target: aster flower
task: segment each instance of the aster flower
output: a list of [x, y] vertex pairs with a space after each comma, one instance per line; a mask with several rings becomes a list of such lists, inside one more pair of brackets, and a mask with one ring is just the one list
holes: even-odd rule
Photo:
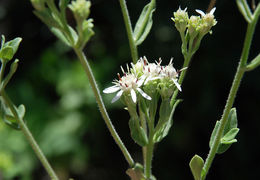
[[[167, 66], [166, 66], [162, 68], [162, 72], [163, 76], [172, 80], [175, 85], [179, 90], [180, 91], [182, 91], [180, 84], [178, 82], [178, 78], [179, 72], [178, 73], [174, 67], [173, 68], [173, 64], [172, 62], [173, 58], [172, 58]], [[181, 71], [185, 69], [183, 69], [179, 71]]]
[[124, 93], [130, 93], [132, 99], [135, 104], [137, 100], [136, 93], [137, 90], [145, 99], [151, 100], [151, 97], [146, 94], [146, 93], [142, 91], [141, 87], [144, 81], [143, 80], [138, 78], [135, 73], [130, 73], [129, 67], [127, 65], [127, 71], [126, 73], [122, 67], [121, 68], [121, 69], [124, 75], [123, 74], [122, 78], [118, 72], [118, 80], [114, 80], [113, 82], [114, 86], [109, 87], [102, 91], [105, 93], [112, 93], [117, 92], [116, 96], [112, 99], [111, 103], [113, 103], [119, 99], [122, 95]]
[[144, 85], [148, 83], [150, 81], [162, 78], [161, 74], [162, 70], [162, 67], [160, 66], [161, 62], [161, 59], [159, 59], [159, 62], [153, 63], [149, 63], [145, 56], [143, 56], [145, 57], [140, 59], [143, 64], [143, 74], [140, 78], [145, 80]]

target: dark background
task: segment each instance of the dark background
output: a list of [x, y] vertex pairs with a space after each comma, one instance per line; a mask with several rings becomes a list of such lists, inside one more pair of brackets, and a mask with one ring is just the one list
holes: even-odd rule
[[[0, 0], [0, 33], [5, 35], [7, 40], [17, 37], [23, 37], [22, 42], [16, 56], [20, 61], [18, 70], [7, 88], [7, 92], [17, 105], [23, 103], [26, 107], [26, 119], [29, 127], [61, 179], [67, 179], [71, 177], [76, 179], [103, 180], [113, 179], [118, 180], [129, 179], [125, 173], [128, 166], [122, 154], [110, 135], [100, 115], [88, 82], [82, 69], [73, 52], [54, 37], [43, 23], [33, 15], [30, 0]], [[182, 87], [183, 91], [179, 96], [185, 101], [179, 105], [174, 116], [174, 124], [168, 137], [156, 146], [153, 161], [153, 173], [159, 180], [174, 179], [192, 179], [188, 164], [193, 155], [197, 154], [205, 159], [209, 150], [208, 142], [216, 121], [220, 119], [229, 91], [240, 56], [246, 29], [246, 22], [240, 14], [234, 1], [227, 1], [219, 0], [216, 5], [217, 9], [215, 15], [218, 22], [213, 29], [213, 34], [205, 36], [198, 51], [193, 58], [192, 62]], [[225, 153], [216, 157], [207, 178], [211, 180], [231, 180], [259, 179], [259, 129], [260, 85], [259, 80], [260, 72], [259, 68], [251, 72], [247, 73], [243, 79], [234, 106], [237, 110], [240, 131], [237, 137], [238, 141]], [[94, 26], [95, 35], [88, 44], [84, 51], [88, 57], [101, 90], [111, 85], [111, 81], [115, 78], [120, 66], [131, 61], [127, 37], [119, 4], [117, 0], [92, 0], [91, 15], [94, 20]], [[196, 14], [195, 9], [207, 10], [209, 0], [186, 0], [181, 1], [163, 0], [157, 2], [157, 8], [154, 14], [154, 22], [151, 32], [139, 49], [139, 56], [145, 55], [150, 62], [161, 57], [166, 65], [173, 56], [175, 68], [181, 68], [183, 61], [180, 49], [181, 42], [178, 34], [171, 19], [173, 11], [177, 10], [179, 6], [188, 8], [189, 15]], [[0, 179], [48, 179], [47, 175], [24, 138], [21, 132], [12, 130], [0, 121]], [[113, 95], [103, 95], [108, 111], [119, 134], [136, 161], [141, 162], [141, 152], [139, 147], [131, 140], [128, 125], [129, 116], [120, 102], [113, 104], [109, 104]], [[127, 3], [132, 22], [135, 23], [143, 7], [149, 0], [137, 1], [129, 0]], [[259, 33], [255, 33], [249, 58], [249, 61], [260, 52]], [[68, 12], [69, 23], [74, 24], [72, 15]], [[260, 31], [259, 24], [255, 32]]]

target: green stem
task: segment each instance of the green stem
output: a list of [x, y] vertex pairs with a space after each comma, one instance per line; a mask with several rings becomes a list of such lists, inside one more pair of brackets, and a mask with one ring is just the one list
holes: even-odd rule
[[[183, 65], [183, 68], [185, 68], [189, 66], [190, 61], [192, 57], [192, 56], [188, 53], [185, 57]], [[177, 96], [179, 92], [179, 91], [176, 87], [176, 90], [175, 90], [173, 95], [171, 99], [170, 105], [173, 106], [176, 100]], [[187, 70], [185, 70], [181, 72], [178, 82], [181, 86], [184, 79], [187, 72]]]
[[130, 50], [131, 50], [131, 54], [133, 62], [134, 63], [136, 63], [138, 59], [138, 54], [137, 47], [134, 40], [133, 36], [133, 32], [130, 19], [126, 4], [126, 1], [124, 0], [119, 0], [125, 24], [128, 38], [129, 42]]
[[76, 48], [74, 48], [74, 50], [78, 57], [86, 73], [88, 78], [94, 94], [98, 105], [102, 116], [111, 134], [115, 141], [118, 145], [120, 149], [125, 157], [129, 165], [132, 167], [134, 166], [134, 162], [126, 147], [125, 146], [117, 133], [111, 121], [107, 112], [101, 96], [97, 85], [93, 74], [91, 70], [90, 66], [83, 52], [80, 50]]
[[153, 117], [152, 120], [151, 118], [149, 122], [148, 120], [149, 132], [149, 136], [148, 145], [146, 147], [146, 158], [144, 166], [145, 174], [145, 175], [147, 179], [148, 180], [150, 180], [152, 175], [152, 162], [154, 146], [153, 138], [154, 134], [154, 122]]
[[257, 20], [253, 20], [248, 26], [245, 39], [241, 57], [232, 85], [223, 113], [222, 117], [220, 121], [220, 125], [217, 131], [216, 136], [213, 142], [212, 148], [210, 150], [207, 158], [203, 168], [204, 172], [204, 176], [203, 174], [202, 179], [203, 180], [205, 179], [211, 165], [217, 152], [218, 147], [220, 143], [221, 137], [223, 133], [225, 126], [226, 125], [229, 113], [233, 105], [237, 92], [243, 76], [245, 72], [245, 68], [247, 63], [248, 57], [249, 52], [255, 28]]
[[0, 82], [1, 84], [3, 79], [5, 67], [6, 65], [6, 61], [3, 60], [1, 65], [0, 74]]
[[59, 179], [49, 163], [47, 159], [44, 155], [37, 143], [32, 135], [30, 131], [24, 122], [23, 119], [20, 118], [16, 109], [12, 102], [4, 90], [2, 90], [1, 95], [4, 100], [6, 104], [10, 109], [15, 118], [18, 122], [23, 133], [28, 141], [32, 147], [32, 148], [41, 162], [44, 167], [51, 178], [53, 180], [57, 180]]

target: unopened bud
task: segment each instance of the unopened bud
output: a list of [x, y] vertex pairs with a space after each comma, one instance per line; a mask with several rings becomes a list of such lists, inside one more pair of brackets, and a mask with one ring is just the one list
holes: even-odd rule
[[175, 22], [175, 25], [177, 29], [180, 33], [184, 33], [184, 32], [186, 29], [188, 22], [188, 13], [186, 11], [187, 8], [186, 8], [183, 10], [182, 11], [180, 7], [176, 12], [172, 13], [174, 14], [174, 18], [171, 19]]
[[191, 16], [188, 22], [189, 22], [188, 25], [188, 32], [191, 38], [195, 38], [195, 37], [198, 33], [200, 28], [201, 20], [202, 19], [198, 16]]
[[84, 20], [89, 16], [91, 3], [90, 1], [82, 0], [76, 0], [72, 2], [69, 6], [69, 7], [72, 11], [77, 21], [79, 20], [82, 21]]

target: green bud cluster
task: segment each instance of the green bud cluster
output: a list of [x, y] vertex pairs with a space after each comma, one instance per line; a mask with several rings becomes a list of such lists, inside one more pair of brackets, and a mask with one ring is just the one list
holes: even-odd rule
[[217, 24], [217, 22], [214, 16], [214, 11], [215, 13], [216, 8], [213, 8], [210, 12], [205, 14], [204, 12], [200, 10], [195, 11], [201, 15], [196, 16], [192, 15], [193, 16], [189, 17], [187, 12], [186, 11], [186, 7], [183, 11], [180, 7], [176, 12], [173, 13], [174, 17], [170, 19], [172, 19], [175, 23], [175, 27], [179, 32], [180, 33], [183, 44], [182, 48], [182, 52], [185, 57], [188, 53], [190, 57], [191, 56], [196, 52], [199, 47], [200, 43], [202, 39], [207, 33], [211, 33], [211, 28]]
[[182, 34], [184, 34], [187, 28], [187, 31], [191, 37], [193, 37], [197, 35], [202, 36], [203, 36], [209, 32], [210, 32], [211, 28], [216, 25], [217, 21], [215, 19], [213, 14], [216, 8], [214, 8], [210, 11], [211, 12], [206, 14], [200, 10], [195, 10], [201, 15], [199, 16], [192, 16], [189, 18], [188, 14], [186, 11], [187, 7], [183, 10], [180, 9], [180, 8], [175, 12], [174, 13], [173, 12], [174, 18], [171, 19], [175, 22], [176, 29]]
[[90, 1], [82, 0], [74, 0], [76, 1], [72, 1], [70, 5], [67, 6], [71, 9], [71, 10], [73, 13], [75, 17], [76, 21], [81, 22], [86, 19], [87, 19], [90, 13], [91, 2]]
[[189, 20], [188, 13], [186, 11], [187, 8], [186, 8], [183, 10], [182, 11], [180, 7], [176, 12], [173, 13], [175, 18], [170, 18], [175, 22], [175, 26], [179, 32], [184, 33], [187, 27], [188, 23], [188, 18]]

